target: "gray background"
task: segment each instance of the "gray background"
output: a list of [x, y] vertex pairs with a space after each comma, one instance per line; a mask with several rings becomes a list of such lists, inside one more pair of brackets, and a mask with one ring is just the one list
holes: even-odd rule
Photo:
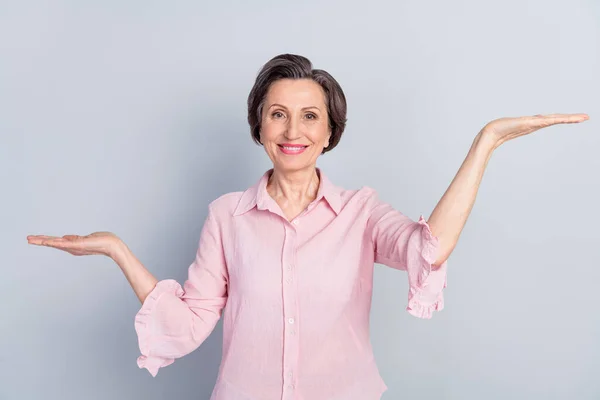
[[0, 1], [0, 145], [2, 274], [0, 280], [0, 399], [208, 399], [215, 381], [221, 353], [221, 323], [201, 348], [160, 371], [155, 379], [135, 365], [138, 349], [132, 318], [141, 306], [118, 268], [108, 257], [81, 257], [27, 244], [26, 234], [86, 234], [104, 229], [117, 233], [158, 278], [186, 279], [209, 202], [225, 192], [242, 190], [253, 184], [271, 164], [262, 149], [251, 142], [246, 119], [246, 98], [258, 69], [271, 57], [284, 52], [303, 54], [338, 78], [349, 100], [349, 124], [338, 149], [320, 159], [319, 166], [340, 186], [354, 189], [367, 184], [411, 218], [429, 215], [465, 157], [474, 136], [486, 122], [499, 117], [561, 112], [587, 112], [592, 119], [581, 125], [555, 126], [503, 145], [491, 158], [475, 207], [450, 261], [445, 310], [427, 322], [406, 314], [407, 286], [405, 273], [376, 265], [371, 331], [377, 362], [389, 389], [383, 399], [600, 399], [600, 314], [598, 310], [600, 198], [598, 187], [600, 4], [596, 1], [279, 2], [119, 1], [15, 1]]

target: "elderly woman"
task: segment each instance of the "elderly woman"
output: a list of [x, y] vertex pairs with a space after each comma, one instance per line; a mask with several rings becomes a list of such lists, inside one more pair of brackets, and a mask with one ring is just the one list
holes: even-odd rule
[[409, 287], [406, 311], [419, 318], [431, 318], [433, 311], [443, 309], [443, 290], [446, 286], [447, 263], [472, 208], [487, 163], [493, 151], [504, 142], [554, 124], [581, 122], [589, 118], [584, 114], [502, 118], [489, 123], [476, 135], [470, 151], [452, 182], [427, 221], [422, 216], [415, 222], [378, 198], [374, 189], [346, 190], [334, 185], [316, 165], [319, 156], [337, 147], [346, 124], [346, 100], [340, 85], [328, 72], [312, 68], [311, 62], [303, 56], [286, 54], [274, 57], [262, 68], [248, 97], [248, 117], [252, 139], [263, 147], [274, 166], [246, 191], [225, 194], [209, 205], [196, 254], [183, 287], [174, 280], [157, 281], [115, 234], [100, 231], [86, 236], [28, 236], [29, 243], [57, 248], [75, 255], [102, 254], [111, 257], [119, 265], [143, 306], [134, 319], [141, 353], [137, 364], [155, 376], [160, 368], [195, 350], [208, 337], [223, 312], [223, 358], [211, 400], [376, 400], [387, 388], [376, 367], [369, 336], [369, 319], [374, 262], [407, 271]]

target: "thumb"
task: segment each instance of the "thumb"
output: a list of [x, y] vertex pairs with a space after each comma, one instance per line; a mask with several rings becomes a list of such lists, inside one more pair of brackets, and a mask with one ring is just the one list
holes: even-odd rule
[[63, 238], [68, 240], [72, 240], [77, 239], [80, 237], [77, 235], [64, 235]]

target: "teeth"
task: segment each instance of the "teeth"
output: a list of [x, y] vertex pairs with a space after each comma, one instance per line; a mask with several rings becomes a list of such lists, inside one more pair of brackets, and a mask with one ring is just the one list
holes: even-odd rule
[[298, 151], [304, 149], [304, 147], [287, 147], [283, 146], [284, 149], [292, 151]]

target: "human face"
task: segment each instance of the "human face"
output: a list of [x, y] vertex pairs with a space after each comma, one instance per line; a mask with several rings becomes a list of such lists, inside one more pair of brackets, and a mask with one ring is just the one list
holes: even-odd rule
[[266, 96], [262, 114], [260, 138], [266, 152], [273, 163], [275, 169], [284, 172], [292, 172], [315, 166], [317, 158], [321, 154], [324, 147], [328, 146], [331, 133], [329, 128], [327, 108], [325, 102], [325, 95], [320, 85], [309, 79], [281, 79], [271, 85]]

